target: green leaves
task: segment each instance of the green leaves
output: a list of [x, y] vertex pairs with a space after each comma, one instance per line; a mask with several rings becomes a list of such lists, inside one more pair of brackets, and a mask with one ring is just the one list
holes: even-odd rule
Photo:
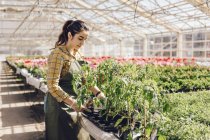
[[127, 118], [124, 116], [119, 119], [117, 121], [114, 126], [116, 127], [122, 122], [124, 118]]
[[166, 136], [159, 134], [158, 136], [158, 140], [167, 140]]
[[205, 76], [209, 75], [210, 71], [208, 67], [196, 66], [184, 66], [178, 67], [167, 66], [163, 67], [158, 67], [154, 69], [159, 73], [159, 77], [157, 80], [159, 86], [163, 88], [162, 89], [165, 93], [178, 92], [186, 92], [196, 90], [208, 89], [210, 87], [210, 83], [207, 77]]
[[173, 137], [177, 139], [203, 139], [207, 140], [210, 139], [210, 113], [209, 109], [210, 105], [210, 92], [208, 91], [202, 91], [198, 92], [193, 92], [185, 94], [172, 94], [168, 95], [168, 99], [170, 102], [170, 109], [165, 116], [166, 118], [167, 116], [167, 121], [163, 121], [160, 128], [161, 133], [162, 133], [168, 137], [173, 138]]
[[[186, 115], [189, 120], [193, 120], [193, 125], [196, 126], [194, 120], [202, 122], [209, 123], [209, 114], [199, 115], [197, 114], [205, 114], [199, 112], [197, 108], [193, 104], [190, 106], [186, 105], [189, 97], [179, 97], [179, 94], [175, 94], [172, 99], [164, 93], [176, 92], [181, 89], [190, 90], [194, 90], [195, 86], [198, 88], [204, 88], [209, 87], [209, 80], [199, 75], [209, 73], [209, 70], [196, 67], [184, 66], [186, 67], [173, 67], [169, 66], [165, 67], [156, 66], [152, 65], [140, 66], [133, 64], [119, 64], [113, 60], [107, 60], [100, 64], [96, 70], [92, 70], [88, 66], [83, 67], [83, 75], [77, 75], [74, 82], [82, 87], [76, 89], [78, 93], [78, 97], [81, 101], [78, 103], [82, 103], [89, 96], [88, 87], [95, 84], [108, 96], [105, 107], [106, 111], [110, 116], [121, 115], [122, 117], [115, 122], [115, 127], [119, 127], [122, 132], [133, 130], [132, 126], [136, 121], [141, 122], [140, 128], [134, 128], [135, 131], [139, 131], [142, 137], [150, 137], [152, 130], [157, 130], [158, 140], [164, 140], [169, 137], [172, 138], [184, 138], [191, 137], [188, 134], [179, 130], [180, 127], [185, 127], [181, 125], [183, 121], [178, 118], [185, 118]], [[104, 106], [103, 102], [99, 100], [95, 100], [94, 103], [96, 107]], [[126, 126], [120, 126], [125, 118], [129, 120]], [[86, 84], [82, 86], [81, 77], [85, 77]], [[192, 101], [195, 104], [201, 109], [200, 106], [205, 107], [198, 102]], [[186, 132], [190, 128], [188, 123], [186, 126]], [[132, 137], [131, 133], [128, 134], [128, 140]], [[199, 127], [195, 129], [200, 135], [201, 131], [198, 131]], [[176, 105], [181, 107], [174, 109]], [[203, 125], [202, 128], [206, 128]]]

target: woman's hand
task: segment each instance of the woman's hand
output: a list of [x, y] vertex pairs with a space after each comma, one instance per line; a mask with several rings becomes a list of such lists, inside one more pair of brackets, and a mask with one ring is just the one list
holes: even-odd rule
[[100, 92], [97, 96], [98, 99], [105, 99], [106, 97], [104, 93], [102, 92]]
[[74, 111], [79, 112], [80, 112], [86, 109], [86, 107], [82, 105], [80, 108], [77, 104], [77, 101], [74, 99], [70, 97], [71, 98], [67, 98], [63, 101], [70, 106], [70, 109], [71, 107]]
[[78, 112], [83, 112], [81, 111], [85, 110], [86, 107], [82, 105], [80, 108], [77, 104], [77, 102], [78, 101], [74, 100], [70, 107], [75, 111]]

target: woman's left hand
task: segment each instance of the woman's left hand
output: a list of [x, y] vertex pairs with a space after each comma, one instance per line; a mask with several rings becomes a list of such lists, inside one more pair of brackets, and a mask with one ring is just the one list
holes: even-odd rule
[[106, 97], [104, 93], [103, 92], [99, 92], [101, 93], [96, 97], [99, 99], [105, 99]]

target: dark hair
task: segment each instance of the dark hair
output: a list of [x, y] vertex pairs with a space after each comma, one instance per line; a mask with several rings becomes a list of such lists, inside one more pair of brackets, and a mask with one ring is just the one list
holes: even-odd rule
[[68, 33], [70, 32], [73, 37], [76, 36], [74, 35], [84, 30], [87, 31], [89, 31], [89, 29], [86, 25], [84, 21], [78, 20], [69, 20], [67, 21], [66, 21], [63, 27], [63, 30], [61, 34], [59, 35], [58, 40], [55, 44], [55, 48], [56, 47], [60, 45], [66, 45], [66, 44], [68, 40]]

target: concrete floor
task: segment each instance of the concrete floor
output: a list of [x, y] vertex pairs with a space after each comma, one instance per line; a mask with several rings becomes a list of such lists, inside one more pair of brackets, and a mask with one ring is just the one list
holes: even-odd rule
[[43, 103], [43, 99], [34, 98], [34, 99], [31, 97], [37, 97], [37, 93], [31, 88], [26, 87], [23, 81], [18, 78], [8, 66], [5, 62], [0, 62], [0, 140], [43, 140], [44, 138], [44, 117], [42, 112], [40, 116], [40, 107], [42, 111]]

